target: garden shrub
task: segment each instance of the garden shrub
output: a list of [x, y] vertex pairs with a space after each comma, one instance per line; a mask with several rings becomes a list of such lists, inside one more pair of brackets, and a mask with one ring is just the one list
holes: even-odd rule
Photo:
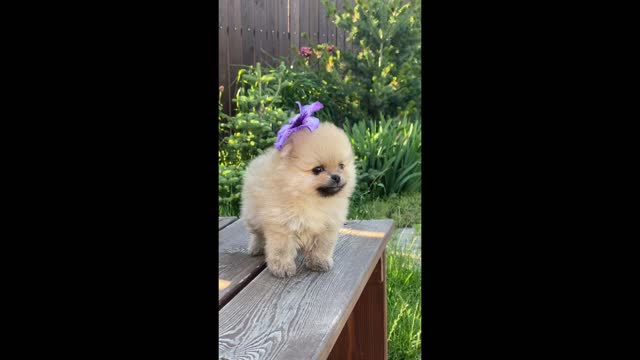
[[278, 128], [288, 120], [290, 113], [283, 110], [280, 94], [282, 90], [288, 84], [284, 77], [287, 69], [284, 64], [272, 69], [263, 69], [259, 63], [240, 70], [237, 79], [241, 85], [234, 100], [237, 109], [235, 117], [220, 113], [219, 122], [220, 143], [218, 156], [219, 160], [219, 202], [222, 211], [227, 214], [238, 214], [242, 182], [244, 170], [250, 161], [274, 144]]
[[222, 113], [219, 100], [219, 197], [221, 213], [238, 214], [243, 172], [247, 164], [274, 143], [279, 127], [298, 111], [295, 101], [307, 104], [319, 100], [325, 107], [315, 115], [323, 121], [331, 121], [346, 131], [351, 139], [357, 159], [359, 185], [353, 200], [419, 191], [421, 179], [421, 116], [420, 1], [411, 0], [405, 5], [402, 0], [356, 0], [355, 8], [347, 4], [339, 13], [334, 4], [322, 1], [335, 25], [347, 31], [347, 40], [355, 44], [354, 54], [329, 44], [316, 44], [309, 41], [310, 47], [299, 49], [293, 63], [287, 64], [282, 59], [277, 67], [265, 68], [258, 64], [244, 68], [238, 74], [239, 88], [234, 100], [237, 115], [229, 116]]
[[354, 7], [347, 3], [343, 9], [337, 9], [334, 3], [321, 0], [334, 24], [348, 33], [346, 40], [353, 43], [357, 53], [344, 52], [343, 58], [345, 77], [345, 83], [352, 83], [351, 88], [358, 92], [353, 97], [358, 99], [361, 108], [374, 118], [380, 113], [390, 116], [395, 116], [403, 113], [421, 115], [421, 0], [411, 0], [404, 4], [402, 0], [356, 0]]
[[323, 121], [330, 121], [340, 128], [348, 121], [356, 121], [363, 118], [365, 113], [361, 109], [358, 92], [354, 83], [348, 81], [349, 72], [343, 60], [343, 52], [333, 45], [325, 43], [317, 44], [310, 40], [306, 33], [302, 35], [309, 42], [310, 46], [301, 48], [292, 63], [288, 78], [291, 82], [283, 91], [283, 98], [287, 104], [297, 101], [308, 103], [319, 100], [325, 107], [315, 115]]

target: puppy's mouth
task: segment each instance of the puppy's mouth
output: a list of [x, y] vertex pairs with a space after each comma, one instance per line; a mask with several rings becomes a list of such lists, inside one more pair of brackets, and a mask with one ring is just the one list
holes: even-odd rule
[[341, 183], [343, 184], [332, 186], [326, 186], [318, 187], [317, 190], [319, 194], [323, 197], [327, 197], [332, 196], [336, 194], [342, 190], [346, 184], [347, 183]]

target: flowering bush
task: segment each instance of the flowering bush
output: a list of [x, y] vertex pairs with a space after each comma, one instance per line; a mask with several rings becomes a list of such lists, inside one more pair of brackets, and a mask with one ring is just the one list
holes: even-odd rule
[[309, 47], [301, 47], [299, 53], [301, 56], [307, 59], [308, 59], [311, 57], [312, 53], [311, 48]]
[[330, 121], [341, 127], [346, 121], [356, 121], [363, 118], [364, 114], [360, 108], [360, 102], [356, 91], [351, 83], [344, 81], [348, 74], [343, 63], [343, 52], [335, 46], [326, 43], [320, 44], [315, 44], [310, 41], [307, 35], [302, 34], [312, 46], [299, 48], [297, 59], [292, 64], [287, 74], [288, 85], [282, 90], [282, 97], [285, 105], [298, 101], [305, 103], [310, 103], [314, 101], [319, 101], [326, 106], [317, 114], [322, 121]]
[[329, 44], [315, 44], [303, 33], [310, 46], [297, 49], [297, 56], [287, 77], [291, 84], [284, 89], [282, 95], [286, 105], [297, 100], [306, 101], [317, 100], [326, 105], [319, 114], [320, 119], [332, 121], [341, 127], [347, 121], [355, 122], [366, 118], [377, 118], [381, 113], [390, 116], [397, 116], [401, 114], [420, 115], [421, 108], [420, 1], [413, 0], [403, 5], [402, 0], [357, 0], [355, 7], [345, 6], [342, 12], [338, 12], [334, 3], [322, 1], [336, 25], [348, 33], [347, 41], [353, 42], [356, 49], [353, 53]]

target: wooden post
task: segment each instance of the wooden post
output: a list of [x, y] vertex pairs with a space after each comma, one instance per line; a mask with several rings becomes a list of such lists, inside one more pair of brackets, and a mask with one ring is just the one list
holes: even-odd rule
[[328, 20], [326, 14], [327, 12], [324, 6], [323, 7], [318, 0], [318, 43], [327, 43], [330, 37]]
[[332, 360], [386, 360], [388, 356], [387, 333], [386, 273], [385, 264], [385, 253], [383, 252], [358, 301], [345, 325], [328, 358]]
[[[228, 2], [228, 20], [229, 32], [228, 42], [229, 77], [229, 87], [228, 91], [231, 99], [235, 98], [237, 90], [239, 85], [236, 81], [239, 70], [244, 63], [243, 58], [243, 39], [241, 34], [243, 31], [243, 25], [241, 9], [241, 3], [236, 0]], [[229, 114], [235, 115], [235, 104], [231, 100]]]
[[248, 65], [256, 63], [255, 48], [256, 39], [255, 34], [255, 28], [256, 24], [255, 17], [255, 9], [256, 7], [252, 0], [241, 0], [242, 26], [242, 32], [241, 32], [243, 52], [243, 64]]
[[230, 76], [229, 71], [229, 61], [228, 56], [229, 52], [228, 37], [228, 5], [227, 0], [221, 0], [219, 3], [219, 14], [218, 25], [219, 39], [218, 56], [219, 62], [218, 66], [219, 84], [215, 84], [217, 89], [220, 85], [224, 86], [224, 90], [222, 100], [223, 106], [223, 110], [226, 114], [230, 113], [231, 105], [231, 98], [230, 93], [232, 92], [229, 79]]
[[[343, 52], [346, 50], [345, 45], [345, 31], [337, 27], [336, 28], [337, 33], [336, 38], [337, 38], [336, 45], [338, 49]], [[337, 14], [342, 14], [343, 12], [344, 0], [337, 0], [336, 2]]]
[[319, 8], [320, 6], [319, 1], [310, 1], [309, 4], [309, 37], [313, 45], [317, 44], [319, 40]]
[[[290, 28], [289, 32], [290, 34], [289, 57], [292, 61], [295, 57], [295, 53], [292, 55], [291, 48], [299, 49], [300, 44], [300, 30], [301, 26], [300, 22], [301, 14], [301, 7], [300, 0], [290, 0]], [[302, 24], [308, 26], [308, 24], [304, 24], [308, 21], [304, 20]], [[307, 12], [304, 14], [308, 16]]]

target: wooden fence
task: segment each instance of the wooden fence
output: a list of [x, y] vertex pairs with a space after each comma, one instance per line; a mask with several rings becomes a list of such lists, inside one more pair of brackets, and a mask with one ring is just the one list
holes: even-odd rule
[[[344, 31], [336, 28], [326, 15], [326, 11], [319, 0], [219, 0], [219, 47], [218, 51], [219, 63], [219, 84], [224, 86], [223, 103], [224, 113], [233, 113], [232, 99], [237, 90], [236, 78], [241, 66], [258, 63], [265, 64], [273, 64], [272, 56], [278, 57], [283, 56], [289, 59], [294, 55], [292, 48], [298, 49], [309, 45], [300, 34], [307, 33], [312, 42], [333, 44], [343, 51], [352, 49], [352, 44], [345, 41], [346, 36]], [[335, 3], [340, 12], [346, 1], [353, 6], [355, 0], [329, 0]]]

